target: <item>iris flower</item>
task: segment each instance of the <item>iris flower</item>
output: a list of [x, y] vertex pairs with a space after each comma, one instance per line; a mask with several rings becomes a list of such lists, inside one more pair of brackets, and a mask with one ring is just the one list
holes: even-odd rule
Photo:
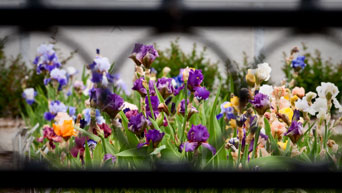
[[206, 127], [200, 124], [198, 125], [192, 125], [192, 126], [187, 135], [187, 137], [188, 141], [181, 145], [181, 149], [182, 151], [184, 147], [186, 152], [193, 151], [194, 151], [200, 147], [201, 145], [211, 151], [213, 155], [216, 154], [216, 149], [207, 142], [207, 141], [209, 137], [209, 133]]

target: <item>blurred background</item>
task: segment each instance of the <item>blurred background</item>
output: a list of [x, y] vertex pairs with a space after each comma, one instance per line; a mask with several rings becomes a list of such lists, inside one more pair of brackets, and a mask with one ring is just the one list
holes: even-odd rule
[[[186, 64], [212, 67], [204, 72], [205, 76], [211, 76], [206, 83], [213, 92], [220, 81], [228, 90], [227, 81], [231, 76], [237, 87], [243, 86], [243, 69], [254, 66], [262, 62], [270, 63], [272, 70], [271, 83], [278, 85], [287, 77], [284, 69], [286, 56], [289, 56], [291, 49], [298, 45], [300, 55], [308, 56], [306, 61], [310, 67], [298, 82], [308, 91], [316, 87], [319, 82], [334, 82], [342, 90], [342, 31], [337, 17], [334, 26], [317, 27], [333, 21], [326, 21], [326, 17], [302, 18], [291, 17], [287, 18], [267, 17], [267, 21], [250, 18], [251, 25], [246, 24], [246, 17], [239, 26], [240, 17], [208, 17], [203, 26], [199, 20], [193, 21], [199, 25], [187, 26], [191, 21], [186, 21], [184, 25], [176, 25], [182, 22], [181, 14], [187, 16], [187, 10], [222, 12], [226, 9], [235, 11], [244, 10], [252, 10], [260, 12], [274, 10], [294, 11], [298, 10], [331, 12], [342, 9], [342, 2], [337, 0], [208, 0], [75, 0], [0, 0], [0, 9], [4, 11], [10, 10], [9, 15], [19, 13], [19, 20], [10, 20], [14, 18], [1, 17], [0, 33], [1, 45], [0, 61], [1, 65], [0, 90], [1, 95], [0, 100], [1, 116], [0, 127], [0, 152], [12, 152], [12, 141], [17, 131], [23, 124], [20, 120], [20, 112], [19, 108], [22, 102], [21, 94], [23, 89], [22, 79], [30, 79], [28, 85], [43, 82], [34, 74], [35, 66], [33, 62], [40, 44], [53, 43], [59, 55], [60, 60], [65, 62], [64, 67], [73, 66], [79, 71], [78, 78], [80, 78], [84, 66], [91, 63], [96, 54], [96, 49], [100, 49], [101, 55], [106, 57], [115, 64], [114, 74], [118, 74], [129, 89], [133, 84], [134, 64], [128, 57], [133, 49], [135, 43], [155, 44], [161, 56], [155, 63], [155, 69], [160, 71], [165, 66], [172, 66], [175, 74]], [[50, 11], [57, 11], [60, 15], [65, 10], [76, 10], [74, 16], [77, 17], [77, 10], [88, 10], [89, 14], [112, 10], [140, 11], [161, 10], [161, 17], [165, 12], [171, 16], [163, 23], [160, 18], [151, 18], [144, 15], [134, 18], [139, 25], [134, 26], [131, 18], [127, 20], [130, 25], [125, 25], [126, 18], [120, 17], [101, 18], [96, 15], [91, 15], [79, 20], [80, 25], [69, 15], [61, 18], [57, 23]], [[24, 17], [30, 17], [30, 13], [40, 12], [28, 24]], [[101, 25], [107, 21], [112, 21], [105, 25]], [[262, 26], [265, 22], [271, 25]], [[93, 26], [97, 21], [101, 24]], [[93, 16], [96, 20], [90, 20]], [[85, 25], [89, 20], [89, 26]], [[285, 27], [281, 26], [286, 23]]]

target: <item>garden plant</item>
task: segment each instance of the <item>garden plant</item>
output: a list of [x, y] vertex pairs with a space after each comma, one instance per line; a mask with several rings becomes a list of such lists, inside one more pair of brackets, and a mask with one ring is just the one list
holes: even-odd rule
[[[338, 100], [339, 88], [330, 82], [322, 82], [312, 91], [308, 92], [302, 87], [297, 87], [295, 80], [278, 85], [265, 84], [270, 78], [271, 68], [268, 63], [260, 63], [254, 68], [247, 69], [243, 81], [245, 86], [236, 91], [232, 89], [226, 97], [221, 97], [220, 92], [225, 92], [226, 85], [219, 85], [215, 92], [204, 84], [206, 77], [198, 66], [185, 67], [176, 72], [170, 67], [164, 66], [157, 77], [153, 69], [155, 63], [160, 56], [153, 45], [145, 45], [136, 43], [130, 57], [135, 68], [134, 84], [130, 95], [123, 91], [127, 89], [119, 78], [110, 73], [114, 66], [97, 48], [94, 60], [83, 68], [81, 81], [75, 79], [76, 70], [72, 68], [63, 69], [52, 44], [42, 44], [37, 50], [37, 56], [34, 60], [36, 73], [44, 76], [44, 89], [40, 87], [25, 88], [23, 96], [26, 101], [24, 118], [28, 127], [36, 129], [31, 131], [34, 140], [30, 147], [30, 159], [45, 160], [51, 168], [73, 168], [86, 169], [103, 167], [121, 169], [152, 169], [157, 162], [177, 163], [182, 162], [190, 163], [195, 169], [223, 169], [260, 170], [272, 168], [286, 170], [290, 170], [292, 161], [305, 164], [329, 162], [332, 170], [338, 170], [341, 166], [341, 148], [331, 138], [336, 128], [341, 122], [341, 117], [332, 118], [332, 108], [341, 113], [342, 108]], [[292, 74], [295, 79], [307, 66], [304, 56], [293, 50], [287, 59], [289, 67], [288, 73]]]

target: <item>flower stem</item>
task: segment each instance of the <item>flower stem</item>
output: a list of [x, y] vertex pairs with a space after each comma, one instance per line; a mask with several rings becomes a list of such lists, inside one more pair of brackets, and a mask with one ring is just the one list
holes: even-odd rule
[[185, 105], [184, 118], [183, 128], [181, 134], [180, 142], [182, 143], [183, 142], [183, 138], [185, 131], [187, 119], [187, 105], [188, 107], [187, 100], [187, 82], [185, 82], [184, 90], [185, 100], [184, 98], [185, 102]]
[[147, 89], [147, 93], [149, 105], [149, 110], [150, 108], [151, 115], [154, 121], [155, 119], [156, 121], [154, 114], [151, 102], [151, 99], [149, 89]]

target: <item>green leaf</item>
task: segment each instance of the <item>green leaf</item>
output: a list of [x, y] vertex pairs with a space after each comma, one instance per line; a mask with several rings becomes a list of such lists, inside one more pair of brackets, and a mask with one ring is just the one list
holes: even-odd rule
[[156, 86], [156, 84], [154, 84], [154, 88], [157, 95], [158, 99], [161, 104], [165, 104], [164, 98], [162, 96]]
[[147, 150], [146, 152], [147, 148], [145, 147], [143, 147], [139, 149], [137, 148], [133, 148], [126, 150], [123, 151], [116, 154], [117, 157], [136, 157], [147, 156]]
[[119, 113], [121, 117], [122, 121], [122, 126], [124, 127], [127, 138], [129, 143], [129, 147], [135, 147], [137, 146], [139, 142], [135, 134], [128, 130], [128, 120], [124, 112], [123, 111], [119, 111], [121, 112]]
[[79, 132], [87, 136], [96, 141], [100, 141], [100, 137], [97, 136], [85, 130], [78, 127], [75, 127], [76, 130], [81, 131]]
[[253, 160], [255, 156], [255, 152], [257, 148], [259, 138], [260, 130], [262, 128], [258, 127], [256, 133], [255, 132], [254, 142], [252, 154], [252, 158]]
[[211, 144], [215, 144], [215, 147], [218, 147], [219, 145], [220, 144], [218, 139], [221, 135], [221, 129], [217, 121], [216, 116], [216, 109], [218, 101], [218, 99], [220, 94], [221, 84], [218, 88], [215, 99], [210, 112], [209, 121], [209, 126], [208, 131], [209, 129], [210, 138], [209, 140]]
[[256, 166], [260, 167], [264, 169], [276, 169], [285, 170], [290, 169], [292, 165], [291, 165], [294, 161], [294, 159], [289, 157], [281, 156], [268, 156], [266, 157], [261, 157], [251, 160], [250, 159], [249, 165], [250, 167], [254, 167]]
[[270, 125], [267, 119], [265, 117], [264, 119], [265, 127], [265, 131], [270, 140], [273, 153], [273, 155], [279, 155], [279, 151], [278, 147], [277, 142], [273, 137], [271, 133], [271, 130]]
[[155, 150], [151, 153], [149, 154], [151, 155], [155, 155], [159, 153], [163, 150], [167, 148], [165, 147], [167, 146], [163, 145], [159, 147], [154, 149]]
[[[95, 148], [93, 152], [93, 160], [96, 165], [99, 166], [102, 161], [103, 157], [104, 157], [103, 148], [102, 144], [100, 144], [98, 143]], [[103, 141], [102, 142], [103, 144]]]
[[91, 167], [92, 166], [92, 162], [89, 149], [87, 142], [87, 139], [85, 142], [85, 163], [87, 167]]

